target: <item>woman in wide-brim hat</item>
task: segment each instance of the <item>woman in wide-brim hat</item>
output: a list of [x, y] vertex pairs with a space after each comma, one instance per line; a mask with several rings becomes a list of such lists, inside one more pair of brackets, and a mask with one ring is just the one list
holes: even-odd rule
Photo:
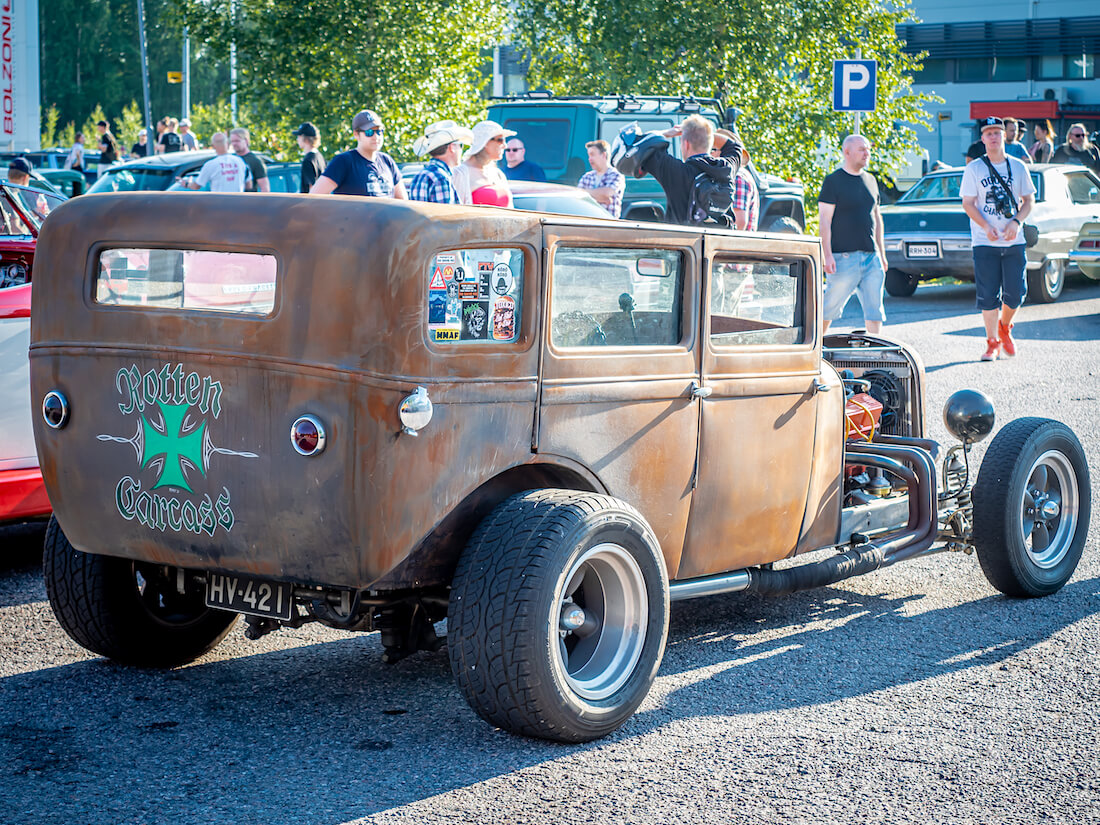
[[453, 182], [461, 203], [468, 204], [513, 207], [513, 202], [506, 178], [496, 163], [503, 158], [505, 141], [517, 132], [505, 129], [496, 121], [487, 120], [476, 123], [472, 130], [473, 140], [463, 162], [456, 167], [453, 174]]

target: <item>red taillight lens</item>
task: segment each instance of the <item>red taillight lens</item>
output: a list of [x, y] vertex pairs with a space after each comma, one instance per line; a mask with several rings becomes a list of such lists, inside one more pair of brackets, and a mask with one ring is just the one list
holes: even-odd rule
[[1100, 248], [1100, 240], [1087, 239], [1081, 241], [1079, 245], [1081, 249], [1096, 249]]

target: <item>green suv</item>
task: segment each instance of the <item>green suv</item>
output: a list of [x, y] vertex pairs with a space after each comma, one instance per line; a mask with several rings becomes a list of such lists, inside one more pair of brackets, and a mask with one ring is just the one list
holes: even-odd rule
[[[680, 123], [689, 115], [698, 113], [712, 120], [716, 127], [734, 127], [735, 109], [726, 110], [719, 100], [688, 97], [637, 96], [558, 97], [546, 93], [530, 92], [521, 96], [494, 99], [487, 115], [508, 129], [515, 130], [527, 148], [526, 158], [542, 166], [550, 182], [575, 185], [588, 169], [586, 143], [599, 138], [611, 143], [625, 126], [636, 121], [643, 131], [662, 131]], [[759, 229], [766, 231], [803, 231], [805, 222], [802, 185], [761, 173], [749, 164], [760, 194]], [[663, 221], [666, 202], [663, 190], [652, 176], [639, 179], [628, 178], [621, 217], [630, 220]], [[671, 151], [678, 157], [679, 146], [674, 142]]]

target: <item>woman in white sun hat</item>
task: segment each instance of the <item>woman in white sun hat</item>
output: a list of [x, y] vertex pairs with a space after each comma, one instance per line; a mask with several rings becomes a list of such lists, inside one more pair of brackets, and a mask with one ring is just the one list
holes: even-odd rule
[[461, 203], [510, 207], [514, 205], [505, 175], [495, 164], [504, 157], [505, 140], [517, 133], [504, 127], [494, 121], [486, 120], [478, 123], [472, 128], [473, 142], [462, 163], [453, 172], [453, 182]]

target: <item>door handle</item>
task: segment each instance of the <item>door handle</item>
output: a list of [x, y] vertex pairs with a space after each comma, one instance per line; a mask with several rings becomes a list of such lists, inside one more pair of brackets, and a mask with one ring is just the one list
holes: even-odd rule
[[814, 387], [815, 391], [820, 392], [827, 392], [831, 390], [832, 386], [816, 378], [814, 382]]
[[694, 399], [701, 399], [709, 397], [714, 390], [710, 387], [703, 387], [696, 382], [692, 382], [691, 389], [691, 397]]

